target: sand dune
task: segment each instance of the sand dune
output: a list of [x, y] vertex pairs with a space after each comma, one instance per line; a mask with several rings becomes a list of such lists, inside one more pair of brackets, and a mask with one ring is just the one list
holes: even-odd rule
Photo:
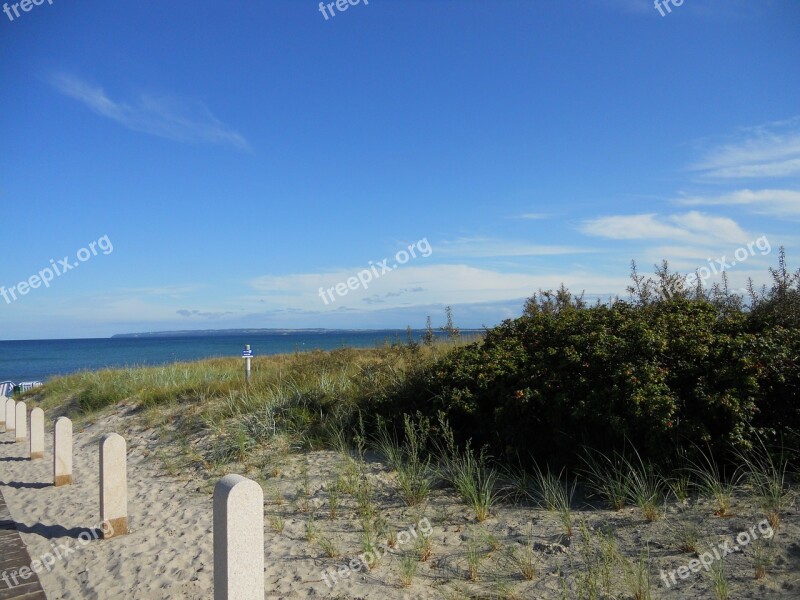
[[[618, 553], [633, 565], [644, 544], [651, 549], [652, 598], [713, 598], [709, 575], [701, 572], [667, 590], [657, 574], [688, 563], [695, 555], [678, 552], [674, 539], [678, 526], [694, 519], [702, 529], [700, 548], [710, 547], [751, 528], [761, 519], [757, 507], [747, 497], [740, 499], [730, 520], [712, 517], [713, 509], [699, 501], [694, 507], [669, 506], [664, 519], [647, 524], [633, 507], [617, 512], [587, 507], [574, 510], [575, 535], [568, 539], [556, 514], [528, 506], [498, 506], [490, 519], [480, 525], [450, 489], [435, 489], [426, 505], [409, 509], [397, 498], [395, 475], [376, 460], [366, 463], [379, 514], [397, 537], [392, 547], [378, 543], [384, 554], [374, 570], [349, 571], [345, 566], [361, 554], [361, 527], [354, 498], [344, 496], [337, 516], [330, 515], [326, 490], [333, 478], [341, 475], [346, 460], [335, 452], [289, 454], [262, 484], [265, 489], [266, 598], [378, 598], [382, 599], [495, 597], [518, 598], [564, 598], [561, 574], [569, 575], [574, 586], [580, 579], [588, 552], [596, 549], [601, 529], [612, 527]], [[39, 575], [49, 599], [195, 599], [213, 597], [212, 548], [212, 489], [217, 475], [168, 476], [158, 453], [165, 448], [154, 430], [143, 429], [134, 415], [102, 415], [90, 426], [74, 428], [74, 485], [52, 487], [52, 431], [47, 431], [45, 460], [27, 461], [28, 444], [14, 443], [11, 433], [0, 433], [0, 487], [32, 557], [49, 564]], [[797, 598], [800, 593], [800, 517], [795, 506], [785, 512], [780, 530], [770, 542], [771, 560], [766, 578], [756, 581], [753, 576], [753, 546], [743, 548], [724, 559], [733, 598]], [[103, 434], [115, 431], [125, 437], [128, 444], [129, 508], [130, 534], [108, 540], [93, 539], [93, 530], [100, 525], [99, 504], [98, 442]], [[418, 564], [410, 585], [400, 585], [402, 532], [424, 521], [431, 540], [431, 557]], [[529, 580], [515, 572], [507, 551], [522, 551], [526, 529], [531, 528], [536, 574]], [[481, 553], [475, 581], [469, 581], [468, 557], [470, 545]], [[337, 548], [334, 558], [324, 551], [320, 539], [329, 539]], [[624, 568], [614, 566], [612, 577], [624, 579]], [[331, 578], [343, 568], [347, 576]], [[586, 524], [585, 532], [577, 532], [581, 522]]]

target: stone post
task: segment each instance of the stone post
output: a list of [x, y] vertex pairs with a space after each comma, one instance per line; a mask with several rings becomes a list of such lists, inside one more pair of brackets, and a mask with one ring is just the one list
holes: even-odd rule
[[103, 538], [108, 539], [128, 533], [127, 492], [126, 442], [123, 437], [115, 433], [104, 435], [100, 442], [100, 512], [103, 523]]
[[70, 419], [62, 416], [56, 419], [54, 427], [54, 442], [53, 446], [54, 462], [54, 485], [57, 487], [73, 483], [72, 470], [72, 423]]
[[30, 412], [30, 456], [31, 460], [41, 459], [44, 455], [44, 412], [41, 408], [37, 407]]
[[27, 407], [25, 402], [18, 402], [15, 407], [15, 423], [16, 429], [15, 442], [20, 443], [27, 441]]
[[5, 404], [6, 404], [6, 411], [5, 432], [15, 432], [15, 401], [12, 399], [8, 399]]
[[264, 509], [263, 492], [259, 484], [242, 476], [230, 474], [222, 478], [215, 487], [213, 499], [214, 596], [214, 600], [264, 600], [265, 583], [264, 570]]

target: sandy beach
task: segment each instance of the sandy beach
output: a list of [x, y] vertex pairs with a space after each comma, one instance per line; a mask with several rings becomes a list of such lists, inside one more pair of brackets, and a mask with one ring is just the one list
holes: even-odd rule
[[[45, 459], [29, 462], [27, 444], [14, 443], [12, 433], [0, 433], [0, 486], [32, 559], [55, 563], [38, 574], [50, 599], [98, 599], [125, 598], [148, 599], [196, 599], [213, 597], [212, 518], [212, 481], [167, 476], [155, 451], [160, 445], [157, 432], [136, 427], [132, 416], [105, 415], [84, 428], [74, 428], [74, 484], [57, 488], [52, 486], [52, 431], [47, 431]], [[437, 596], [422, 587], [396, 590], [367, 574], [327, 586], [323, 578], [323, 569], [338, 567], [335, 560], [320, 561], [320, 550], [305, 543], [305, 520], [298, 514], [297, 518], [286, 517], [286, 529], [280, 534], [267, 529], [265, 542], [267, 598], [340, 597], [373, 597], [378, 587], [381, 597], [404, 599]], [[129, 535], [83, 543], [78, 536], [100, 529], [98, 440], [107, 432], [119, 432], [128, 441]], [[321, 452], [310, 460], [316, 471], [329, 466], [335, 455]], [[347, 523], [341, 533], [347, 535]]]
[[[785, 512], [779, 530], [768, 536], [757, 508], [744, 497], [737, 500], [732, 518], [713, 518], [709, 505], [666, 506], [664, 519], [647, 523], [634, 508], [615, 511], [587, 508], [574, 510], [575, 533], [567, 537], [556, 514], [533, 507], [502, 505], [480, 525], [450, 489], [435, 489], [427, 503], [410, 509], [393, 493], [395, 475], [379, 461], [368, 459], [366, 465], [387, 539], [377, 544], [383, 554], [371, 571], [344, 568], [361, 554], [359, 521], [355, 501], [345, 495], [334, 512], [329, 508], [329, 479], [346, 473], [348, 460], [334, 451], [287, 455], [262, 482], [265, 492], [266, 597], [271, 598], [568, 598], [561, 580], [581, 572], [603, 529], [611, 527], [617, 552], [632, 565], [643, 546], [649, 547], [653, 598], [712, 598], [710, 577], [703, 570], [667, 587], [659, 575], [679, 568], [701, 553], [683, 553], [673, 547], [676, 529], [689, 522], [700, 524], [700, 547], [734, 545], [738, 533], [749, 530], [769, 545], [770, 561], [766, 578], [754, 580], [752, 563], [755, 538], [723, 558], [734, 598], [796, 598], [800, 592], [800, 519], [795, 505]], [[145, 429], [128, 409], [120, 406], [115, 413], [106, 413], [74, 432], [74, 484], [58, 488], [51, 486], [52, 435], [47, 431], [45, 460], [28, 461], [26, 444], [13, 443], [11, 433], [0, 434], [0, 486], [32, 558], [52, 563], [39, 574], [49, 599], [170, 598], [209, 598], [212, 594], [212, 489], [215, 478], [186, 473], [169, 474], [159, 454], [166, 450], [156, 429]], [[98, 441], [103, 434], [116, 431], [128, 440], [130, 535], [110, 539], [85, 541], [100, 524], [98, 496]], [[401, 583], [403, 556], [410, 551], [415, 530], [430, 537], [429, 554], [415, 564], [411, 582]], [[513, 560], [529, 541], [535, 571], [529, 579], [516, 572]], [[478, 556], [474, 571], [470, 570], [470, 555]], [[611, 575], [623, 577], [622, 567]]]

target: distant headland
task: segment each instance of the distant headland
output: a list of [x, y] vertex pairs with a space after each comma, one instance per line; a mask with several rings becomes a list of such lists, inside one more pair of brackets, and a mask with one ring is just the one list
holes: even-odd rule
[[258, 328], [254, 329], [184, 330], [113, 334], [111, 338], [137, 338], [160, 337], [197, 337], [220, 336], [263, 335], [321, 334], [388, 332], [406, 331], [403, 329], [342, 329], [308, 328], [299, 329]]

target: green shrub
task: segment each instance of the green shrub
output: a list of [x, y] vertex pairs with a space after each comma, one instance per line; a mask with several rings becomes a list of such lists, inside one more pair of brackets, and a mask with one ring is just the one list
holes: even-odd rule
[[[748, 449], [757, 435], [773, 438], [800, 428], [800, 331], [764, 318], [760, 307], [774, 302], [779, 292], [772, 290], [747, 311], [724, 290], [688, 292], [664, 264], [659, 272], [660, 282], [638, 283], [650, 287], [632, 300], [590, 307], [564, 289], [529, 300], [525, 315], [487, 331], [483, 340], [458, 348], [410, 376], [390, 393], [373, 401], [378, 413], [399, 424], [403, 414], [445, 415], [461, 444], [471, 438], [476, 447], [487, 445], [495, 456], [526, 461], [531, 457], [555, 465], [575, 462], [581, 445], [607, 452], [633, 445], [647, 461], [669, 462], [681, 448], [708, 447], [719, 457], [729, 456], [730, 449]], [[787, 314], [771, 306], [769, 314]]]

